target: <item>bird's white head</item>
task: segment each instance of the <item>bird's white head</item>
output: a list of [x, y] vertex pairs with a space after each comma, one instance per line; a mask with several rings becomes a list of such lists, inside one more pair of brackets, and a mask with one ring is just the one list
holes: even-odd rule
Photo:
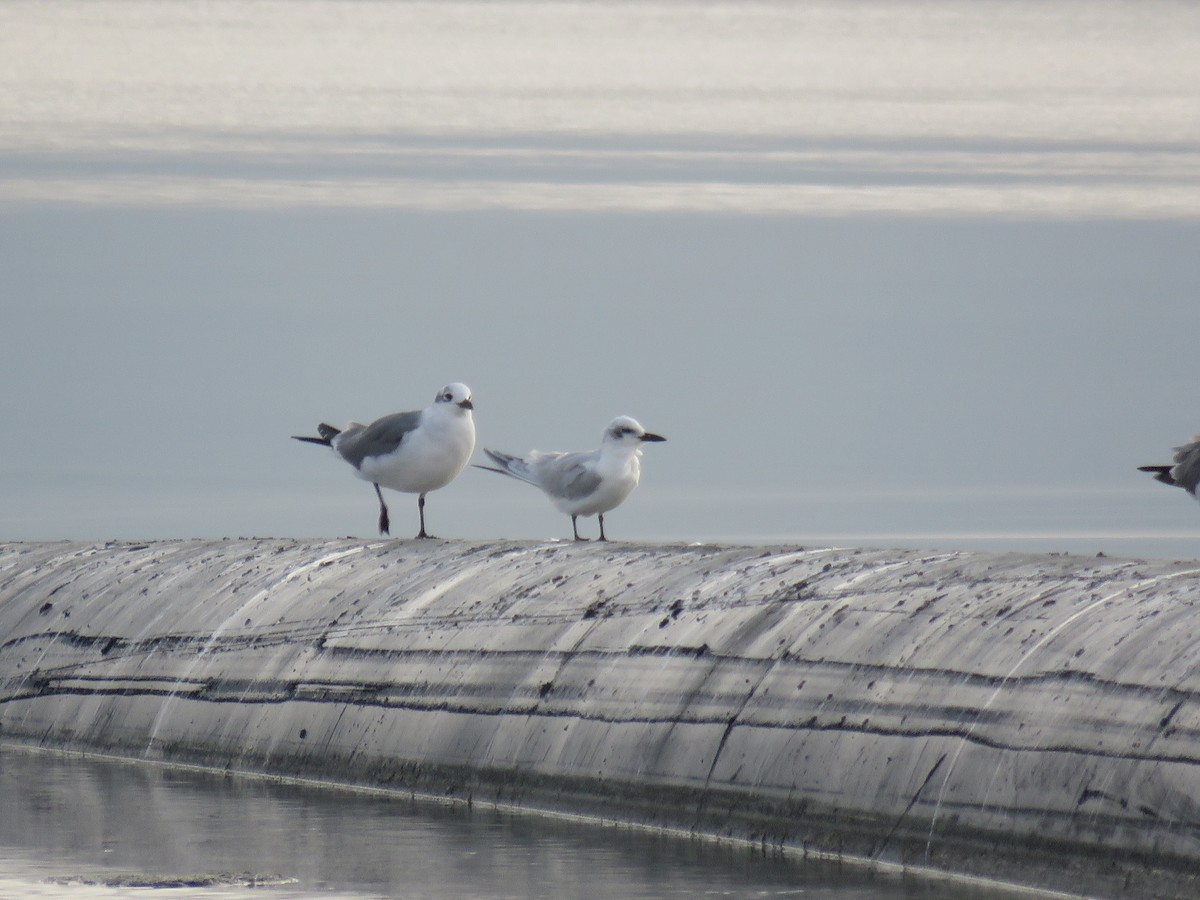
[[473, 410], [472, 395], [469, 387], [461, 383], [451, 383], [444, 386], [435, 397], [434, 406], [444, 405], [451, 409], [468, 413]]
[[612, 443], [635, 447], [644, 442], [661, 442], [667, 440], [663, 436], [646, 431], [638, 421], [629, 416], [619, 416], [612, 421], [606, 429], [602, 439], [604, 443]]

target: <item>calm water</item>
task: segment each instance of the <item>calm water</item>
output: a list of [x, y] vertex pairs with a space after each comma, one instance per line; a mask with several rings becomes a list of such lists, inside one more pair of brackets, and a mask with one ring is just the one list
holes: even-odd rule
[[[751, 851], [626, 831], [369, 795], [84, 759], [4, 751], [0, 754], [0, 898], [68, 896], [82, 900], [127, 896], [209, 898], [386, 897], [497, 900], [570, 898], [612, 900], [680, 898], [808, 898], [827, 900], [1000, 900], [1013, 894], [868, 873], [849, 867], [784, 860]], [[220, 879], [206, 888], [113, 886], [220, 874], [257, 875], [266, 886], [250, 887]]]
[[150, 0], [44, 0], [0, 5], [0, 159], [13, 169], [0, 185], [0, 201], [172, 206], [388, 208], [452, 211], [485, 209], [859, 215], [866, 213], [1148, 218], [1200, 215], [1200, 128], [1195, 111], [1200, 73], [1200, 13], [1190, 2], [975, 2], [971, 0], [831, 2], [380, 2], [376, 0], [236, 0], [196, 5]]
[[[0, 417], [23, 434], [0, 454], [0, 539], [373, 535], [374, 496], [334, 462], [287, 440], [321, 420], [339, 423], [417, 407], [451, 379], [473, 386], [481, 445], [514, 452], [590, 447], [613, 415], [629, 413], [671, 440], [647, 455], [644, 483], [610, 523], [617, 539], [906, 546], [1195, 557], [1200, 551], [1200, 509], [1137, 472], [1200, 429], [1191, 394], [1200, 303], [1200, 4], [1170, 0], [758, 0], [392, 2], [373, 0], [13, 0], [0, 4], [0, 376]], [[569, 525], [537, 493], [472, 470], [429, 500], [430, 528], [449, 537], [537, 539], [570, 535]]]

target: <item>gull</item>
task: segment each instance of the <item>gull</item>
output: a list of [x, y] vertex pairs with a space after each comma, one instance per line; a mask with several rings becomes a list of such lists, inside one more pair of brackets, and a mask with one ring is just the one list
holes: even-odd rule
[[465, 467], [474, 450], [475, 436], [470, 388], [461, 383], [450, 383], [440, 390], [431, 405], [422, 410], [395, 413], [376, 420], [367, 426], [353, 421], [340, 430], [322, 422], [318, 427], [319, 437], [292, 436], [298, 440], [330, 447], [343, 459], [353, 466], [358, 477], [373, 484], [380, 503], [379, 529], [381, 534], [389, 534], [389, 518], [381, 487], [409, 493], [417, 493], [420, 527], [417, 538], [430, 538], [425, 529], [424, 510], [426, 494], [449, 484]]
[[486, 449], [484, 453], [499, 467], [475, 466], [510, 476], [533, 485], [544, 492], [558, 510], [571, 516], [575, 541], [582, 541], [577, 528], [577, 516], [599, 515], [600, 541], [607, 541], [604, 530], [604, 514], [621, 504], [639, 483], [642, 442], [663, 442], [666, 438], [646, 431], [634, 418], [619, 415], [604, 431], [600, 449], [572, 452], [542, 452], [534, 450], [524, 458]]
[[1138, 467], [1139, 471], [1154, 473], [1155, 479], [1165, 484], [1183, 488], [1193, 495], [1197, 497], [1197, 488], [1200, 483], [1200, 436], [1196, 436], [1188, 443], [1174, 449], [1173, 465], [1150, 465]]

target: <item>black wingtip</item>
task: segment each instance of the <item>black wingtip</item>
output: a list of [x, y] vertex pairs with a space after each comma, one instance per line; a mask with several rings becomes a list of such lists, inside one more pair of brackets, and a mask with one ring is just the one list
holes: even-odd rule
[[320, 437], [304, 436], [300, 436], [292, 435], [293, 439], [305, 442], [331, 447], [333, 439], [342, 431], [325, 423], [320, 423], [317, 428]]
[[1154, 474], [1155, 480], [1170, 486], [1176, 486], [1177, 484], [1171, 474], [1173, 466], [1165, 465], [1150, 465], [1146, 466], [1139, 466], [1137, 471], [1142, 471]]

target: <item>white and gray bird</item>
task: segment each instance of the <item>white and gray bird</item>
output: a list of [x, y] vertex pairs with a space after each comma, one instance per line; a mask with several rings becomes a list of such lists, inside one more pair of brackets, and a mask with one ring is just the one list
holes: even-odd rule
[[621, 416], [614, 419], [605, 430], [599, 450], [571, 452], [542, 452], [534, 450], [524, 457], [510, 455], [485, 448], [484, 452], [498, 467], [482, 466], [475, 467], [511, 476], [541, 489], [559, 511], [571, 516], [575, 541], [582, 541], [577, 528], [577, 516], [599, 515], [600, 540], [607, 540], [604, 530], [604, 514], [621, 504], [639, 483], [642, 442], [662, 442], [667, 438], [646, 431], [634, 418]]
[[422, 410], [396, 413], [380, 418], [367, 426], [353, 421], [340, 430], [322, 422], [318, 427], [320, 437], [292, 436], [298, 440], [331, 447], [339, 456], [353, 466], [358, 477], [373, 484], [380, 503], [379, 527], [381, 534], [389, 534], [389, 518], [381, 487], [418, 495], [420, 530], [415, 537], [427, 539], [424, 516], [425, 494], [448, 485], [467, 465], [475, 446], [475, 431], [471, 390], [463, 383], [451, 383], [441, 389], [430, 406]]
[[1174, 449], [1173, 465], [1150, 465], [1138, 467], [1140, 471], [1153, 473], [1156, 480], [1168, 485], [1181, 487], [1197, 497], [1197, 488], [1200, 483], [1200, 436], [1196, 436], [1188, 443]]

